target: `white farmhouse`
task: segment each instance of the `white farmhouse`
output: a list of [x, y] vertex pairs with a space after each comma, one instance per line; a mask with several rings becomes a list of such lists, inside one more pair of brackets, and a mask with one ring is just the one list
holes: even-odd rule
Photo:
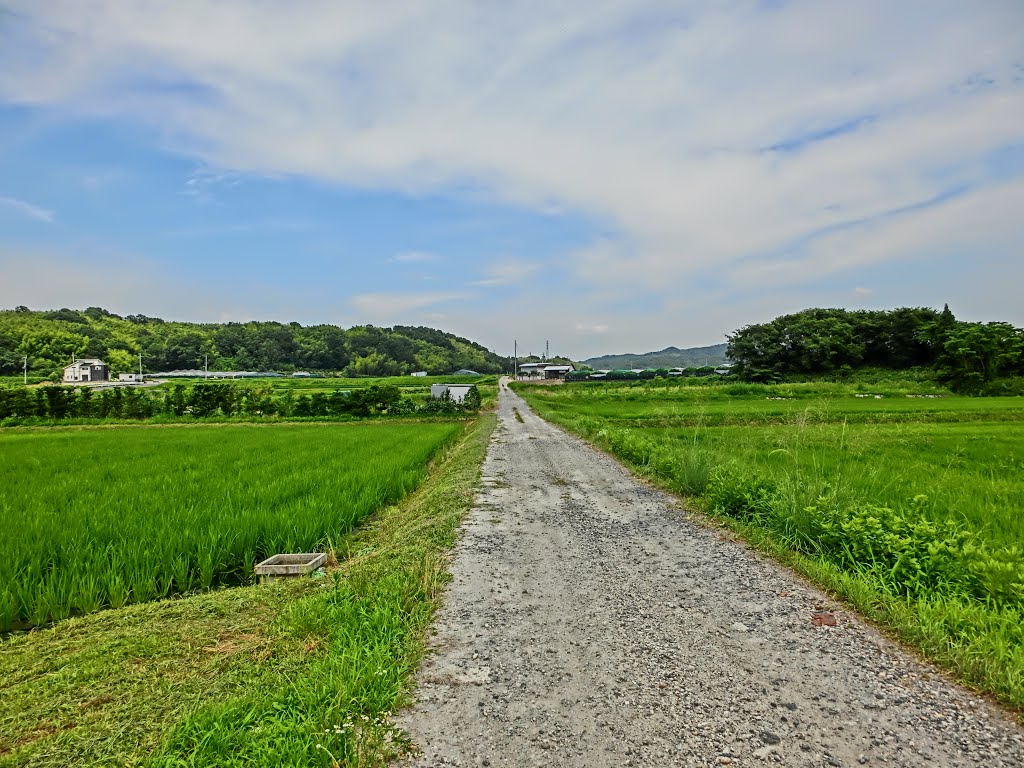
[[109, 381], [109, 368], [101, 359], [80, 359], [63, 369], [63, 383], [85, 383], [105, 381]]

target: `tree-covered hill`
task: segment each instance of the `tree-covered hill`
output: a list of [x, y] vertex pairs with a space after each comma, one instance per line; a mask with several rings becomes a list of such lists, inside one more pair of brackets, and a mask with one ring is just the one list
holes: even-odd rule
[[708, 365], [717, 365], [725, 362], [726, 343], [710, 346], [681, 349], [672, 346], [659, 351], [640, 354], [618, 354], [599, 356], [583, 361], [589, 367], [595, 369], [612, 369], [696, 367]]
[[383, 328], [367, 325], [345, 329], [331, 325], [303, 326], [297, 323], [259, 322], [208, 324], [166, 321], [141, 315], [119, 316], [97, 307], [40, 311], [19, 307], [13, 310], [0, 310], [0, 375], [21, 374], [23, 356], [28, 355], [30, 372], [45, 376], [58, 372], [75, 357], [94, 357], [106, 360], [113, 372], [135, 370], [141, 352], [145, 371], [202, 368], [208, 354], [210, 370], [303, 371], [339, 372], [349, 376], [376, 376], [399, 375], [421, 370], [440, 375], [464, 368], [483, 373], [498, 373], [510, 367], [510, 361], [467, 339], [430, 328], [402, 326]]
[[960, 391], [996, 394], [1018, 393], [1024, 373], [1024, 330], [1002, 322], [977, 323], [957, 321], [947, 305], [941, 312], [930, 308], [901, 308], [885, 311], [830, 309], [810, 309], [776, 318], [768, 323], [749, 325], [729, 336], [727, 356], [736, 364], [732, 372], [748, 380], [769, 381], [789, 376], [842, 374], [866, 367], [898, 370], [916, 367], [934, 369], [936, 376]]

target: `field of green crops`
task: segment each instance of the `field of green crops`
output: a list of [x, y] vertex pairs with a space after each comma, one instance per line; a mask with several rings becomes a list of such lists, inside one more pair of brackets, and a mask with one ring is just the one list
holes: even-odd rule
[[364, 423], [308, 425], [149, 427], [44, 430], [0, 433], [0, 631], [23, 625], [35, 625], [77, 614], [248, 579], [255, 562], [279, 551], [314, 551], [350, 531], [372, 512], [405, 496], [425, 477], [430, 458], [464, 429], [461, 423]]
[[970, 683], [989, 690], [1019, 708], [1024, 702], [1024, 398], [960, 398], [926, 383], [893, 381], [883, 384], [684, 385], [633, 383], [582, 383], [553, 387], [515, 385], [537, 412], [603, 447], [674, 492], [690, 497], [701, 507], [849, 599], [869, 616], [886, 624]]

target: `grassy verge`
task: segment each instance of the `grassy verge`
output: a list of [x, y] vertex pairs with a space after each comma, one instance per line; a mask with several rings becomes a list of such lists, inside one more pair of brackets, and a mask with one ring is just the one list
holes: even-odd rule
[[420, 489], [398, 506], [385, 509], [344, 540], [339, 555], [343, 562], [321, 579], [238, 588], [102, 612], [0, 641], [0, 766], [152, 765], [156, 766], [381, 765], [404, 748], [400, 737], [389, 722], [389, 713], [400, 706], [423, 650], [424, 635], [447, 577], [444, 553], [454, 543], [460, 519], [471, 505], [494, 416], [487, 413], [469, 427], [464, 437], [435, 461], [435, 469]]
[[[782, 426], [765, 426], [754, 402], [735, 401], [728, 406], [739, 416], [747, 412], [747, 424], [683, 430], [617, 424], [612, 403], [594, 405], [583, 396], [573, 400], [568, 390], [552, 395], [520, 388], [539, 414], [595, 443], [669, 491], [689, 498], [694, 506], [848, 602], [860, 612], [956, 675], [964, 683], [991, 694], [1019, 712], [1024, 712], [1024, 556], [1020, 544], [1020, 477], [1017, 471], [1021, 442], [1011, 426], [996, 420], [986, 424], [911, 425], [895, 431], [872, 429], [861, 434], [840, 422], [827, 434], [798, 420]], [[643, 408], [645, 403], [625, 402], [621, 410]]]

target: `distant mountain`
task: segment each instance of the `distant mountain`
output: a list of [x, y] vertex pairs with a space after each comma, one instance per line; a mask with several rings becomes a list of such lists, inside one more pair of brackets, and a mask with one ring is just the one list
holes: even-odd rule
[[707, 365], [717, 365], [726, 361], [725, 353], [728, 345], [723, 343], [715, 345], [683, 349], [671, 346], [659, 351], [640, 354], [605, 355], [580, 361], [594, 369], [670, 368], [677, 367], [695, 367]]

